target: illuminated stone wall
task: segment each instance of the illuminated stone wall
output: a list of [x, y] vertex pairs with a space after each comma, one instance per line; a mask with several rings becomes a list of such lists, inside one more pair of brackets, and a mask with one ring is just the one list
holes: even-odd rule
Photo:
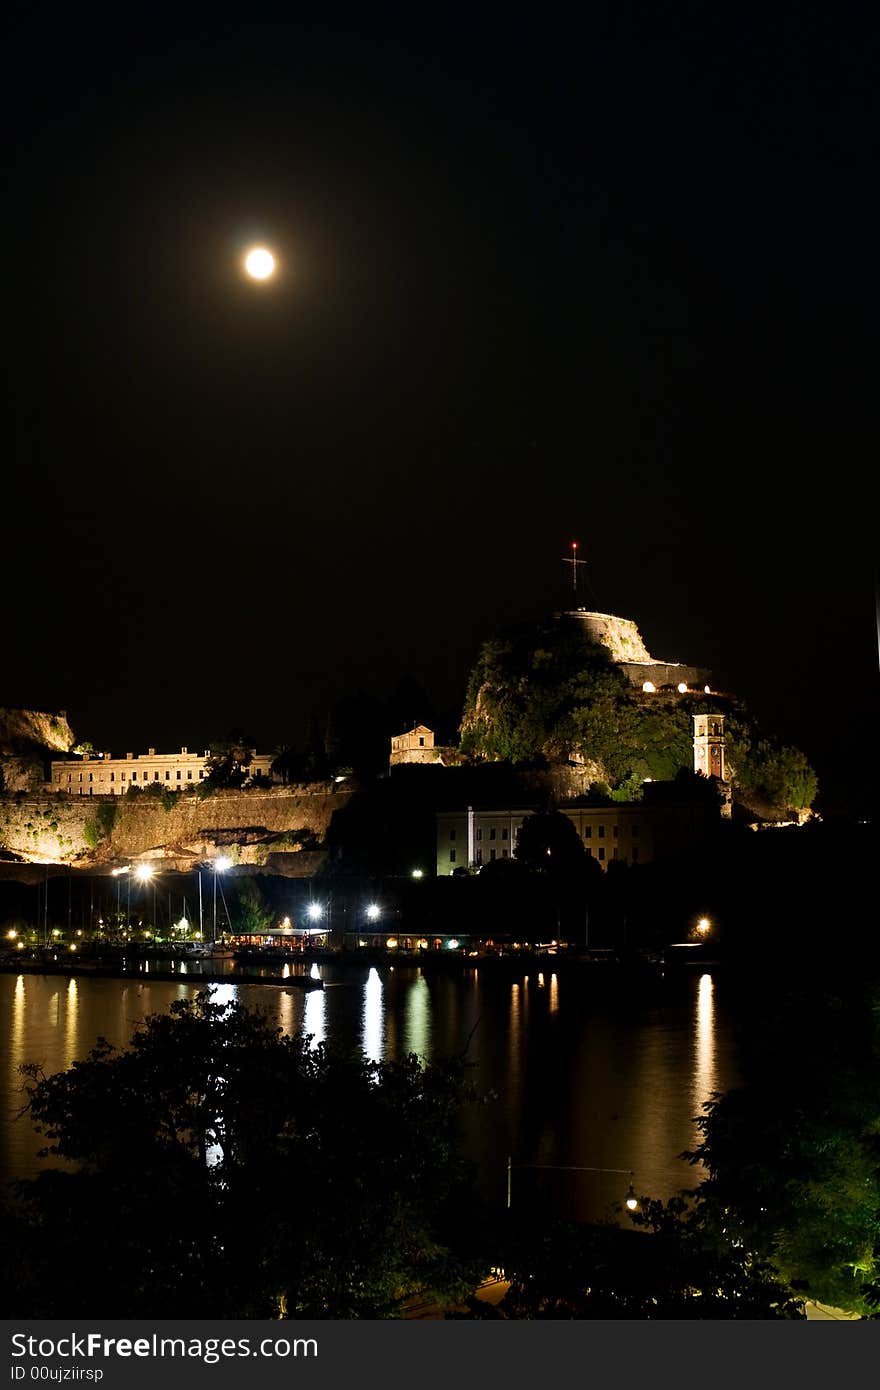
[[264, 864], [269, 856], [301, 854], [294, 839], [299, 831], [323, 841], [333, 813], [347, 803], [351, 792], [329, 783], [248, 791], [221, 791], [204, 798], [183, 794], [166, 811], [159, 797], [70, 797], [65, 793], [0, 798], [0, 848], [33, 863], [53, 863], [99, 868], [145, 856], [165, 862], [167, 866], [184, 869], [199, 860], [209, 858], [221, 849], [238, 863]]

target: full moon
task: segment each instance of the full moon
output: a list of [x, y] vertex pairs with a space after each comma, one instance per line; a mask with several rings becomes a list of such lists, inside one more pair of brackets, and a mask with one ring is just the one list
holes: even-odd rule
[[271, 276], [275, 269], [275, 258], [269, 250], [259, 247], [249, 251], [245, 259], [245, 267], [248, 274], [254, 279], [263, 280]]

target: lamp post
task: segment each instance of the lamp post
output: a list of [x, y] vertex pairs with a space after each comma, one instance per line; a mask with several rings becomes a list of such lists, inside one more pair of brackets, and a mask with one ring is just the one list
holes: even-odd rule
[[513, 1164], [511, 1155], [507, 1156], [507, 1197], [506, 1204], [508, 1211], [512, 1204], [512, 1175], [514, 1168], [521, 1169], [585, 1172], [621, 1175], [626, 1175], [630, 1178], [625, 1204], [629, 1211], [635, 1211], [638, 1207], [638, 1200], [635, 1193], [633, 1171], [616, 1168], [576, 1165], [534, 1164]]
[[[217, 899], [218, 877], [219, 874], [227, 871], [232, 865], [232, 860], [224, 856], [220, 856], [212, 861], [212, 867], [214, 872], [213, 891], [213, 921], [212, 938], [215, 942], [217, 938]], [[225, 938], [225, 931], [223, 934]]]
[[145, 863], [137, 866], [135, 873], [137, 878], [143, 885], [152, 882], [153, 890], [153, 927], [154, 935], [157, 931], [156, 913], [156, 892], [155, 871], [151, 864]]

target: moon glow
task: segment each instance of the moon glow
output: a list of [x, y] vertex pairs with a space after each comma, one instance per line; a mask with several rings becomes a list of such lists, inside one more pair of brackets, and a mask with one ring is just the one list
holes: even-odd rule
[[255, 247], [248, 252], [245, 259], [245, 269], [250, 277], [259, 280], [265, 280], [273, 274], [276, 266], [275, 258], [270, 251], [262, 247]]

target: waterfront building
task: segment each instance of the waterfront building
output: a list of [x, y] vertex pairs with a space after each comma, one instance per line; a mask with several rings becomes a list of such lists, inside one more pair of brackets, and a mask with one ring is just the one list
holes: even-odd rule
[[[148, 785], [156, 783], [169, 790], [192, 789], [207, 777], [208, 752], [194, 753], [184, 747], [176, 753], [159, 753], [153, 748], [140, 755], [129, 752], [122, 758], [114, 758], [110, 752], [85, 753], [78, 757], [52, 761], [49, 789], [74, 795], [123, 795], [132, 787], [144, 790]], [[252, 749], [251, 761], [247, 769], [248, 775], [273, 779], [271, 754], [259, 754]]]
[[[439, 876], [451, 875], [459, 867], [480, 867], [494, 860], [512, 858], [524, 819], [535, 812], [535, 807], [477, 809], [470, 806], [463, 810], [450, 810], [437, 812], [437, 850], [436, 871]], [[587, 852], [605, 870], [610, 862], [645, 863], [655, 858], [655, 808], [643, 802], [564, 806], [558, 809], [572, 821]]]

